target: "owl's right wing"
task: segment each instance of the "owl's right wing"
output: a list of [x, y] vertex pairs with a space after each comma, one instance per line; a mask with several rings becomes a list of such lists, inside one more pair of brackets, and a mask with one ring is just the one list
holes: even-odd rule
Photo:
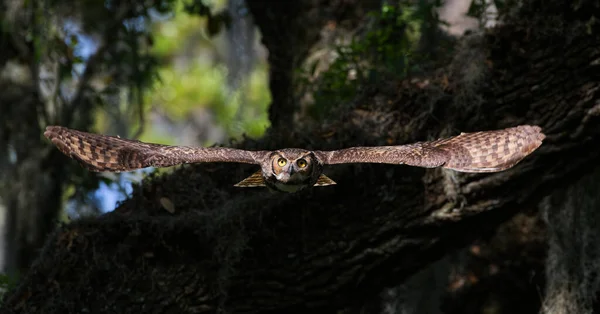
[[405, 145], [372, 147], [355, 147], [333, 151], [319, 151], [315, 152], [324, 164], [365, 163], [403, 164], [414, 166], [431, 168], [436, 167], [442, 167], [464, 172], [495, 172], [505, 170], [512, 167], [539, 147], [545, 137], [538, 126], [523, 125], [515, 127], [499, 130], [468, 133], [463, 133], [457, 136], [439, 140]]
[[268, 152], [262, 151], [251, 151], [221, 147], [197, 147], [173, 146], [141, 142], [136, 140], [124, 139], [117, 137], [90, 133], [66, 128], [59, 126], [48, 126], [44, 134], [64, 154], [76, 160], [83, 166], [89, 170], [99, 172], [103, 171], [112, 172], [128, 171], [148, 167], [165, 167], [188, 163], [215, 162], [232, 162], [254, 164], [259, 164], [261, 159]]

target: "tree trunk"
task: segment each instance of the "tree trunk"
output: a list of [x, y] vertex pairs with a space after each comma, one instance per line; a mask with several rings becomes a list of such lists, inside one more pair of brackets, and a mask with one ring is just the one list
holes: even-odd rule
[[297, 106], [296, 101], [293, 97], [293, 72], [305, 55], [312, 43], [316, 41], [321, 27], [325, 20], [319, 13], [320, 1], [316, 0], [302, 1], [251, 1], [246, 2], [254, 17], [255, 22], [259, 27], [263, 35], [262, 42], [269, 51], [268, 61], [270, 68], [269, 86], [272, 98], [272, 102], [269, 108], [269, 118], [272, 124], [272, 129], [284, 131], [289, 129], [293, 122], [293, 115]]
[[[547, 136], [542, 146], [513, 169], [495, 174], [458, 174], [448, 171], [385, 165], [345, 165], [325, 170], [338, 184], [332, 187], [315, 188], [300, 194], [275, 194], [264, 190], [235, 188], [231, 186], [256, 168], [226, 164], [187, 166], [147, 182], [114, 212], [99, 218], [79, 221], [60, 228], [49, 241], [30, 273], [5, 299], [2, 312], [27, 313], [105, 312], [197, 313], [224, 310], [236, 313], [330, 313], [341, 309], [358, 307], [377, 296], [384, 288], [395, 286], [427, 264], [489, 232], [516, 213], [538, 203], [541, 198], [577, 179], [600, 162], [600, 40], [597, 26], [587, 26], [589, 7], [575, 9], [565, 4], [545, 4], [544, 11], [533, 10], [534, 4], [523, 6], [522, 22], [514, 21], [481, 35], [468, 36], [452, 64], [429, 77], [365, 87], [352, 104], [340, 111], [338, 122], [317, 130], [298, 130], [284, 141], [273, 135], [257, 142], [245, 141], [241, 147], [254, 150], [296, 146], [319, 149], [329, 149], [360, 145], [382, 145], [390, 141], [398, 144], [451, 134], [529, 124], [540, 125]], [[162, 207], [166, 198], [174, 204], [174, 213]], [[480, 99], [476, 105], [463, 102]], [[367, 311], [376, 312], [376, 304]]]
[[276, 134], [288, 133], [294, 123], [294, 115], [298, 110], [298, 101], [295, 97], [295, 71], [306, 57], [310, 47], [318, 40], [324, 24], [328, 22], [336, 23], [349, 22], [359, 20], [365, 16], [368, 10], [379, 7], [378, 1], [344, 0], [330, 0], [279, 1], [263, 0], [247, 0], [247, 4], [262, 35], [262, 42], [269, 51], [268, 61], [270, 69], [269, 86], [271, 93], [272, 101], [269, 107], [269, 119], [271, 123], [271, 130]]
[[0, 89], [5, 91], [0, 97], [0, 156], [0, 201], [4, 204], [0, 208], [4, 210], [1, 214], [6, 220], [6, 227], [2, 235], [4, 244], [1, 248], [4, 262], [1, 266], [2, 271], [14, 275], [23, 274], [33, 262], [48, 236], [55, 228], [57, 218], [62, 206], [62, 194], [65, 177], [62, 170], [58, 165], [64, 166], [65, 162], [60, 162], [49, 168], [46, 163], [50, 157], [60, 157], [57, 153], [48, 150], [48, 145], [40, 140], [41, 131], [38, 113], [44, 106], [40, 99], [34, 84], [26, 84], [13, 81], [9, 78], [1, 78]]

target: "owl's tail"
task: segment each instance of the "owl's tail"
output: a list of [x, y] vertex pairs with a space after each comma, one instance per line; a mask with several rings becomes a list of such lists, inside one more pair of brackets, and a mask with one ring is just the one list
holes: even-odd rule
[[539, 147], [545, 137], [539, 126], [522, 125], [520, 126], [500, 130], [468, 133], [463, 133], [459, 135], [448, 139], [440, 140], [435, 144], [436, 148], [442, 149], [449, 153], [449, 158], [442, 167], [464, 172], [495, 172], [505, 170], [511, 168]]

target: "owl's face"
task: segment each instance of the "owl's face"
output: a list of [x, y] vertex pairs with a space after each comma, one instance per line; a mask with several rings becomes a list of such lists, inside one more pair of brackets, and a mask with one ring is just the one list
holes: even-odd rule
[[270, 169], [263, 169], [263, 175], [268, 186], [281, 191], [290, 192], [294, 192], [306, 187], [312, 186], [320, 174], [320, 170], [319, 164], [314, 154], [309, 151], [298, 149], [284, 149], [272, 153], [270, 159]]
[[288, 152], [278, 151], [273, 154], [271, 162], [272, 172], [278, 181], [285, 183], [299, 183], [310, 177], [314, 158], [310, 152]]

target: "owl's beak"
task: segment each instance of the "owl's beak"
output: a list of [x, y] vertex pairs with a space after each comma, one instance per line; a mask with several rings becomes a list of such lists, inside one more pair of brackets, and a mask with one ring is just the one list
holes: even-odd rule
[[291, 176], [296, 172], [294, 168], [295, 167], [290, 167], [289, 174]]

